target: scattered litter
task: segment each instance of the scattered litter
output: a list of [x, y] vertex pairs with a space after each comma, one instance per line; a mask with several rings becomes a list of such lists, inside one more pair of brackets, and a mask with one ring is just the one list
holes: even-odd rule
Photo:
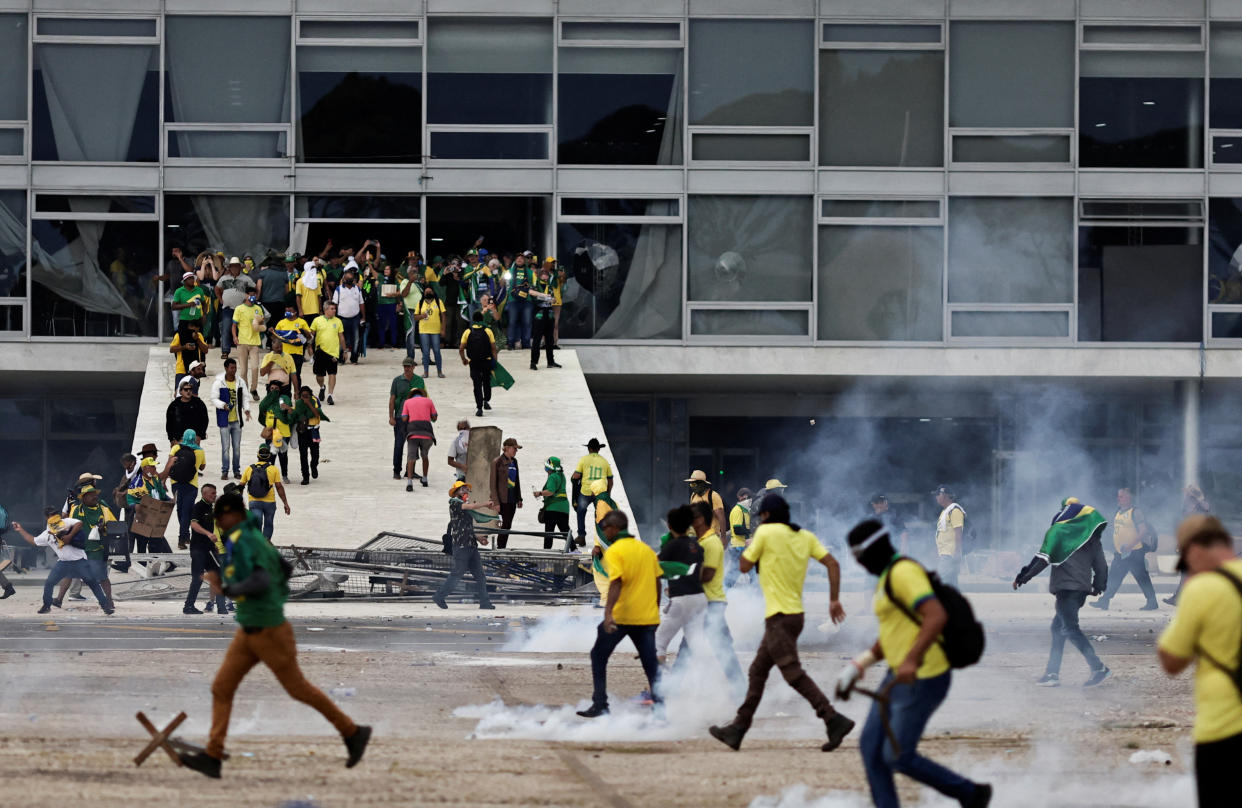
[[356, 688], [352, 687], [338, 687], [330, 689], [329, 694], [330, 695], [337, 698], [348, 698], [356, 696]]
[[317, 632], [321, 632], [325, 630], [324, 628], [320, 627], [307, 627], [306, 631]]
[[1098, 642], [1102, 642], [1108, 640], [1107, 635], [1099, 635], [1094, 638], [1094, 640]]
[[196, 669], [189, 669], [188, 668], [187, 673], [194, 674], [201, 674], [203, 671]]
[[1129, 761], [1132, 764], [1157, 763], [1155, 764], [1171, 765], [1172, 759], [1165, 751], [1156, 749], [1158, 750], [1142, 750], [1135, 752], [1130, 756]]
[[249, 752], [244, 752], [240, 754], [244, 757], [254, 758], [254, 754]]

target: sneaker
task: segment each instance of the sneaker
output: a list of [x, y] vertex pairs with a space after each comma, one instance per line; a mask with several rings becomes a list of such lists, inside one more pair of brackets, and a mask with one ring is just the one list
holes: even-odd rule
[[322, 386], [318, 389], [318, 394], [317, 398], [322, 401], [325, 396], [326, 388]]
[[362, 759], [372, 733], [372, 727], [365, 725], [359, 725], [351, 736], [343, 739], [348, 752], [347, 768], [352, 768]]
[[447, 604], [443, 598], [435, 594], [432, 599], [435, 604], [441, 609], [446, 609], [448, 608]]
[[483, 412], [481, 408], [477, 408], [479, 409], [476, 409], [476, 417], [481, 417], [483, 416]]
[[420, 476], [420, 480], [422, 487], [428, 487], [429, 484], [426, 476]]
[[287, 485], [291, 484], [290, 483], [290, 479], [286, 476], [282, 476], [282, 484]]
[[58, 608], [62, 608], [62, 601], [58, 599], [52, 599], [52, 606]]
[[317, 465], [311, 465], [311, 479], [318, 479], [318, 470]]
[[37, 609], [37, 614], [47, 614], [51, 612], [51, 607], [47, 605], [43, 605], [38, 611]]
[[530, 370], [535, 371], [539, 370], [538, 369], [537, 365], [533, 364], [530, 365]]
[[229, 475], [227, 471], [227, 470], [221, 472], [221, 476], [220, 479], [223, 480], [227, 480], [229, 479]]
[[486, 401], [483, 404], [483, 409], [486, 410], [491, 410], [492, 408], [490, 404], [490, 402]]
[[203, 752], [179, 752], [178, 756], [182, 764], [186, 767], [214, 779], [221, 779], [221, 761]]
[[1159, 603], [1152, 601], [1154, 602], [1149, 602], [1139, 609], [1141, 611], [1153, 611], [1159, 609]]
[[444, 373], [439, 371], [438, 370], [437, 376], [442, 379], [446, 378]]
[[549, 368], [560, 368], [564, 367], [561, 364], [554, 362], [547, 364], [548, 369]]
[[643, 690], [629, 701], [633, 703], [645, 706], [653, 705], [655, 701], [649, 690]]
[[334, 407], [334, 400], [332, 395], [328, 395], [327, 400], [327, 404], [329, 405], [333, 405]]
[[405, 490], [412, 493], [413, 489], [412, 479], [406, 478], [406, 485]]
[[713, 725], [709, 728], [709, 732], [712, 736], [732, 749], [736, 751], [739, 749], [745, 734], [745, 730], [735, 724], [731, 723], [722, 727]]
[[215, 605], [214, 601], [210, 600], [205, 604], [204, 611], [206, 613], [214, 613]]
[[976, 783], [972, 796], [967, 800], [961, 803], [964, 808], [988, 808], [993, 794], [993, 789], [990, 784], [980, 783]]
[[1083, 687], [1092, 687], [1100, 685], [1104, 681], [1111, 676], [1111, 670], [1107, 666], [1099, 670], [1094, 671], [1086, 682], [1085, 681]]
[[0, 600], [7, 599], [15, 594], [15, 588], [10, 585], [5, 587], [2, 595], [0, 595]]
[[70, 593], [68, 595], [68, 599], [76, 601], [85, 601], [87, 598], [79, 593], [78, 594]]
[[591, 719], [610, 714], [608, 708], [594, 705], [585, 710], [577, 711], [578, 716]]
[[1165, 603], [1171, 606], [1177, 606], [1177, 599], [1174, 597], [1164, 598]]
[[102, 611], [105, 615], [110, 616], [116, 612], [115, 607], [110, 604], [108, 606], [102, 607]]
[[1044, 687], [1059, 687], [1060, 683], [1058, 674], [1054, 673], [1045, 673], [1036, 683], [1037, 686]]
[[202, 611], [193, 606], [187, 606], [183, 608], [183, 614], [188, 615], [200, 615], [204, 613]]
[[496, 605], [489, 603], [480, 604], [480, 610], [496, 610]]
[[852, 730], [856, 726], [854, 721], [838, 713], [829, 718], [826, 722], [826, 728], [828, 739], [821, 747], [821, 751], [830, 752], [839, 747], [843, 740]]
[[1105, 600], [1101, 599], [1096, 601], [1089, 604], [1091, 607], [1107, 611], [1109, 608], [1109, 602]]

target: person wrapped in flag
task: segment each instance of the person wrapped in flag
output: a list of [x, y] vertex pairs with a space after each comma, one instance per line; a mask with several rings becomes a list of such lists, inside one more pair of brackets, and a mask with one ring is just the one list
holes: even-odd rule
[[1060, 511], [1055, 515], [1039, 550], [1032, 559], [1017, 575], [1013, 583], [1014, 591], [1051, 565], [1050, 591], [1055, 597], [1055, 615], [1051, 625], [1051, 646], [1045, 673], [1036, 683], [1041, 687], [1059, 687], [1059, 675], [1065, 641], [1070, 641], [1086, 660], [1091, 672], [1084, 686], [1093, 687], [1107, 679], [1111, 672], [1100, 660], [1079, 625], [1079, 613], [1089, 595], [1097, 595], [1106, 589], [1108, 570], [1100, 537], [1107, 523], [1096, 509], [1070, 497], [1062, 501]]
[[617, 509], [617, 505], [610, 495], [606, 480], [597, 480], [592, 483], [591, 490], [595, 506], [596, 542], [592, 552], [592, 570], [595, 582], [602, 599], [606, 599], [610, 584], [608, 574], [605, 568], [603, 560], [604, 554], [611, 543], [601, 526], [604, 517], [611, 511]]

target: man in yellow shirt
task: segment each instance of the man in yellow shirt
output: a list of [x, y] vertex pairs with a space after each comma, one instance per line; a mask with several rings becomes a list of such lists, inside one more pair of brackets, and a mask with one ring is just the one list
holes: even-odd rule
[[689, 503], [706, 502], [710, 505], [713, 512], [713, 528], [724, 540], [729, 541], [729, 533], [724, 508], [723, 499], [712, 487], [705, 472], [701, 470], [695, 470], [685, 482], [689, 485], [691, 493]]
[[334, 405], [333, 393], [335, 388], [338, 365], [346, 350], [343, 322], [336, 316], [336, 303], [328, 302], [324, 304], [322, 316], [315, 318], [310, 327], [314, 337], [314, 353], [313, 370], [319, 389], [317, 399], [325, 401], [325, 376], [327, 376], [326, 401], [328, 405]]
[[1147, 600], [1141, 611], [1152, 611], [1160, 609], [1146, 565], [1146, 554], [1155, 550], [1158, 538], [1154, 529], [1134, 503], [1132, 491], [1128, 488], [1118, 490], [1117, 499], [1118, 509], [1113, 521], [1113, 537], [1115, 553], [1108, 572], [1108, 587], [1100, 598], [1090, 606], [1108, 611], [1111, 600], [1116, 594], [1127, 575], [1132, 575]]
[[942, 510], [938, 518], [935, 539], [938, 555], [937, 572], [943, 583], [957, 587], [962, 560], [962, 544], [966, 515], [964, 509], [957, 502], [951, 489], [945, 485], [940, 485], [932, 492], [938, 505]]
[[731, 633], [726, 620], [727, 600], [725, 592], [724, 570], [725, 566], [724, 547], [719, 535], [712, 526], [713, 514], [709, 503], [699, 501], [690, 506], [693, 515], [692, 528], [703, 551], [702, 574], [702, 588], [707, 600], [704, 630], [713, 652], [721, 666], [737, 700], [743, 699], [746, 689], [746, 681], [736, 657]]
[[1233, 540], [1217, 517], [1195, 513], [1178, 525], [1179, 570], [1190, 573], [1181, 594], [1175, 616], [1160, 638], [1157, 649], [1162, 668], [1173, 677], [1197, 660], [1194, 690], [1196, 716], [1194, 728], [1196, 781], [1199, 808], [1223, 808], [1239, 804], [1234, 768], [1242, 755], [1242, 693], [1235, 673], [1240, 663], [1239, 650], [1242, 645], [1242, 562], [1234, 553]]
[[830, 592], [829, 612], [834, 625], [844, 620], [845, 612], [839, 601], [840, 568], [838, 563], [813, 534], [791, 523], [788, 503], [780, 495], [767, 495], [760, 506], [761, 525], [743, 554], [740, 564], [741, 572], [748, 572], [759, 564], [759, 579], [765, 602], [765, 625], [764, 634], [749, 671], [749, 683], [745, 699], [731, 724], [709, 727], [711, 735], [735, 750], [739, 749], [762, 697], [769, 672], [775, 665], [789, 685], [811, 704], [819, 718], [825, 722], [828, 740], [821, 747], [823, 751], [835, 750], [855, 725], [853, 721], [835, 711], [828, 699], [800, 665], [796, 643], [804, 624], [802, 593], [809, 559], [815, 559], [827, 567]]
[[[746, 488], [740, 488], [737, 493], [737, 502], [730, 512], [729, 521], [731, 540], [726, 551], [726, 570], [724, 584], [726, 589], [732, 587], [740, 575], [739, 564], [742, 553], [749, 542], [751, 531], [751, 518], [752, 492]], [[746, 577], [747, 582], [753, 582], [753, 575], [749, 573]]]
[[570, 481], [578, 486], [578, 490], [575, 505], [577, 516], [578, 542], [581, 546], [585, 539], [585, 518], [593, 499], [591, 488], [593, 483], [598, 480], [605, 480], [609, 494], [613, 485], [613, 475], [609, 462], [598, 453], [606, 445], [593, 438], [587, 442], [588, 454], [579, 459]]
[[654, 638], [659, 624], [659, 579], [662, 573], [656, 553], [628, 532], [628, 517], [620, 510], [612, 510], [605, 516], [601, 527], [610, 541], [603, 560], [608, 573], [609, 585], [603, 620], [597, 630], [597, 638], [590, 654], [593, 679], [593, 694], [591, 707], [577, 713], [583, 718], [594, 718], [609, 713], [606, 685], [606, 670], [609, 657], [624, 638], [630, 637], [639, 655], [653, 701], [659, 704], [658, 679], [659, 666]]
[[257, 394], [260, 348], [262, 341], [262, 332], [266, 331], [266, 311], [258, 304], [256, 294], [250, 293], [243, 304], [233, 308], [232, 323], [232, 334], [239, 365], [239, 372], [251, 389], [252, 397], [257, 400]]
[[[878, 692], [888, 692], [887, 720], [895, 737], [896, 750], [887, 735], [879, 701], [873, 703], [860, 740], [860, 749], [874, 805], [878, 808], [897, 808], [899, 804], [893, 776], [898, 771], [958, 801], [965, 808], [987, 808], [993, 791], [989, 784], [975, 783], [918, 754], [917, 745], [930, 718], [946, 697], [951, 683], [950, 664], [938, 640], [949, 618], [935, 594], [928, 575], [920, 564], [895, 552], [887, 525], [876, 519], [868, 519], [855, 526], [847, 536], [851, 552], [860, 565], [879, 579], [872, 599], [879, 626], [879, 638], [870, 649], [856, 656], [839, 674], [834, 695], [845, 700], [868, 667], [882, 659], [890, 667]], [[899, 603], [894, 603], [887, 595], [886, 579], [891, 579], [891, 590]]]
[[308, 344], [313, 344], [313, 335], [306, 320], [298, 316], [295, 304], [290, 303], [285, 306], [284, 318], [277, 322], [273, 333], [281, 342], [281, 351], [291, 358], [294, 364], [294, 374], [297, 378], [299, 387], [302, 380], [302, 367], [305, 359], [304, 346]]
[[258, 518], [262, 525], [262, 531], [265, 537], [270, 540], [274, 531], [274, 520], [276, 512], [276, 497], [278, 493], [286, 516], [291, 513], [279, 471], [272, 461], [271, 451], [267, 445], [262, 445], [258, 451], [257, 458], [258, 462], [247, 467], [243, 472], [240, 482], [249, 499], [248, 510]]

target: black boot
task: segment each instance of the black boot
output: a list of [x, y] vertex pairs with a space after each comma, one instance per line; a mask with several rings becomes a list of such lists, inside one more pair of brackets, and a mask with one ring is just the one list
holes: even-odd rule
[[205, 752], [182, 752], [177, 755], [184, 766], [214, 779], [221, 779], [221, 761], [209, 755]]
[[731, 723], [724, 726], [713, 726], [709, 727], [709, 733], [715, 738], [731, 748], [735, 751], [739, 749], [745, 734], [747, 730], [736, 723]]
[[353, 768], [362, 758], [372, 733], [372, 727], [365, 725], [358, 725], [353, 735], [343, 739], [348, 752], [347, 768]]
[[828, 739], [821, 747], [822, 751], [829, 752], [838, 748], [845, 737], [856, 726], [854, 721], [840, 714], [836, 713], [825, 722]]

